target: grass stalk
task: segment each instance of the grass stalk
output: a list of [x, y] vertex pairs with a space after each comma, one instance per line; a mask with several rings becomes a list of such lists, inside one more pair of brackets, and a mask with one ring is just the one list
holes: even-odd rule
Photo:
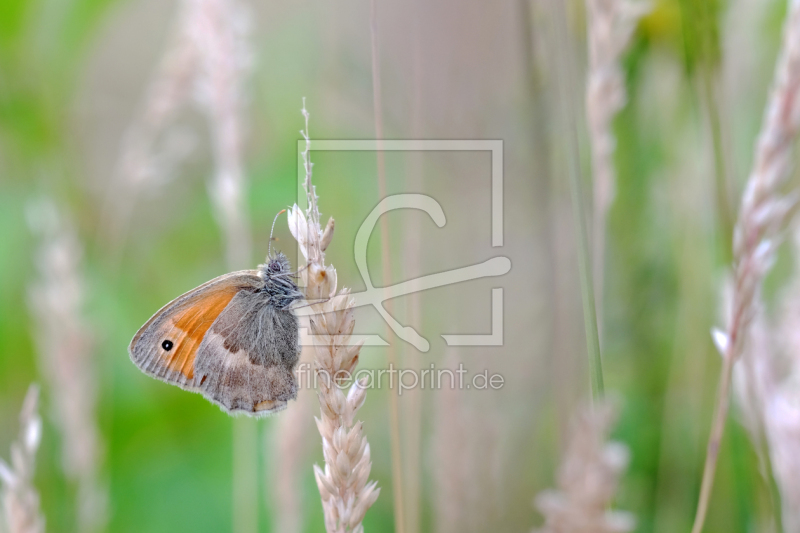
[[729, 173], [726, 158], [724, 141], [722, 135], [722, 125], [717, 95], [715, 89], [715, 73], [713, 68], [706, 60], [702, 66], [701, 81], [703, 88], [703, 98], [708, 118], [712, 142], [714, 161], [715, 192], [717, 205], [717, 216], [722, 236], [726, 236], [723, 240], [724, 244], [723, 254], [724, 262], [732, 260], [732, 248], [727, 236], [731, 235], [733, 230], [734, 224], [731, 202]]
[[322, 448], [325, 461], [324, 469], [314, 465], [314, 471], [324, 510], [326, 531], [330, 533], [364, 533], [362, 522], [366, 512], [378, 498], [380, 490], [374, 481], [368, 482], [371, 465], [370, 445], [363, 433], [362, 423], [354, 418], [366, 399], [365, 381], [361, 380], [352, 384], [347, 395], [343, 390], [343, 377], [353, 375], [358, 362], [363, 341], [354, 343], [350, 341], [354, 326], [354, 300], [346, 288], [337, 293], [337, 274], [333, 265], [325, 265], [325, 251], [332, 239], [334, 226], [331, 218], [323, 232], [319, 223], [320, 217], [315, 189], [312, 183], [312, 170], [308, 124], [309, 115], [304, 105], [305, 128], [302, 132], [306, 142], [306, 148], [302, 154], [306, 175], [305, 187], [308, 199], [308, 209], [305, 214], [295, 205], [289, 213], [289, 227], [308, 263], [301, 273], [306, 299], [317, 303], [310, 305], [309, 323], [315, 350], [315, 369], [321, 417], [315, 420], [322, 439]]
[[[405, 471], [404, 486], [406, 490], [406, 497], [404, 503], [408, 517], [404, 523], [407, 533], [418, 533], [420, 529], [420, 506], [422, 499], [422, 411], [423, 393], [418, 386], [406, 392], [406, 400], [402, 414], [404, 423], [402, 429]], [[422, 5], [421, 0], [414, 0], [413, 5], [415, 12], [413, 29], [411, 34], [412, 44], [412, 90], [410, 139], [422, 139], [422, 64], [423, 64], [421, 36]], [[403, 265], [404, 279], [410, 279], [421, 271], [422, 263], [421, 259], [422, 249], [419, 237], [421, 230], [421, 223], [419, 213], [408, 213], [408, 220], [404, 225], [404, 250]], [[418, 192], [422, 189], [423, 177], [423, 167], [422, 152], [414, 151], [409, 154], [409, 161], [406, 178], [406, 190]], [[409, 296], [407, 319], [410, 324], [421, 326], [422, 322], [421, 293], [415, 292]], [[405, 342], [403, 352], [403, 360], [409, 368], [419, 371], [422, 365], [422, 353], [415, 347]]]
[[587, 0], [587, 36], [589, 61], [585, 97], [587, 123], [591, 153], [591, 166], [593, 182], [592, 258], [595, 295], [598, 305], [596, 310], [599, 337], [603, 331], [603, 297], [606, 229], [607, 215], [615, 196], [616, 176], [613, 158], [616, 144], [616, 138], [613, 131], [613, 121], [616, 115], [625, 105], [627, 98], [624, 75], [620, 63], [621, 56], [628, 44], [639, 19], [646, 11], [647, 7], [640, 3], [633, 3], [628, 0]]
[[[370, 23], [373, 101], [376, 139], [378, 145], [376, 154], [379, 191], [379, 196], [381, 200], [387, 196], [384, 153], [382, 149], [383, 133], [383, 125], [381, 93], [376, 0], [370, 0]], [[405, 523], [404, 488], [400, 440], [399, 415], [399, 399], [395, 391], [389, 389], [390, 423], [390, 435], [391, 445], [395, 527], [396, 533], [405, 533]], [[388, 219], [384, 215], [380, 220], [382, 263], [382, 275], [384, 286], [388, 286], [391, 281], [391, 273]], [[387, 361], [390, 368], [396, 367], [396, 350], [394, 342], [389, 342], [387, 349]], [[384, 303], [387, 312], [391, 313], [391, 302], [387, 299]], [[387, 325], [387, 337], [391, 336], [391, 331]]]
[[610, 509], [621, 478], [627, 467], [630, 455], [628, 448], [622, 443], [608, 440], [616, 414], [615, 409], [606, 401], [599, 401], [590, 408], [581, 409], [573, 415], [568, 442], [557, 475], [557, 489], [541, 491], [533, 502], [545, 519], [543, 527], [534, 533], [592, 532], [606, 532], [627, 533], [635, 528], [635, 518], [631, 513]]
[[98, 361], [94, 355], [95, 340], [92, 327], [85, 318], [85, 285], [83, 273], [83, 247], [74, 223], [52, 200], [44, 199], [28, 207], [29, 224], [34, 233], [41, 238], [41, 244], [35, 256], [38, 278], [29, 288], [29, 304], [34, 320], [33, 337], [36, 342], [41, 372], [45, 378], [52, 397], [53, 421], [61, 435], [61, 453], [64, 472], [76, 489], [76, 529], [85, 533], [96, 533], [106, 529], [108, 496], [102, 477], [105, 447], [97, 420], [98, 402]]
[[[559, 110], [567, 138], [568, 151], [567, 156], [567, 170], [570, 187], [577, 244], [578, 263], [587, 350], [592, 396], [595, 401], [604, 397], [604, 384], [594, 291], [592, 264], [584, 202], [584, 193], [582, 184], [580, 143], [577, 128], [577, 119], [573, 111], [570, 88], [575, 86], [572, 66], [560, 61], [557, 67], [557, 74], [559, 90]], [[563, 50], [571, 50], [567, 34], [566, 11], [569, 5], [557, 1], [556, 41]]]
[[0, 458], [0, 504], [2, 511], [0, 515], [0, 531], [11, 533], [45, 533], [45, 520], [41, 512], [39, 494], [33, 484], [36, 454], [41, 441], [42, 429], [42, 422], [38, 413], [39, 393], [39, 385], [31, 384], [27, 392], [20, 415], [20, 432], [18, 438], [11, 444], [10, 464]]
[[800, 0], [792, 0], [784, 27], [783, 43], [776, 67], [772, 88], [755, 151], [754, 166], [748, 179], [733, 237], [734, 276], [732, 305], [726, 333], [719, 332], [715, 334], [716, 343], [723, 357], [719, 389], [708, 443], [701, 487], [692, 533], [699, 533], [703, 530], [712, 492], [715, 472], [729, 407], [733, 366], [740, 357], [759, 301], [762, 281], [772, 265], [784, 229], [797, 204], [797, 195], [783, 195], [781, 189], [790, 174], [791, 151], [800, 123], [800, 28]]

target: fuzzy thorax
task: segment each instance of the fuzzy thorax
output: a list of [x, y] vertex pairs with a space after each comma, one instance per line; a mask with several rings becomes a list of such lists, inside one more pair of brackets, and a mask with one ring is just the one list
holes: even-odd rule
[[258, 269], [259, 275], [264, 281], [264, 291], [268, 294], [275, 307], [279, 309], [284, 309], [296, 300], [302, 299], [303, 295], [299, 290], [297, 285], [293, 282], [290, 264], [288, 259], [282, 252], [277, 252], [272, 258], [268, 257], [265, 264], [259, 265]]

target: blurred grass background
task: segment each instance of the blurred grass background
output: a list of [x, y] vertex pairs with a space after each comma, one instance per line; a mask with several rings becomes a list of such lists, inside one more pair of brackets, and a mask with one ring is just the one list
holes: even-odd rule
[[[25, 222], [27, 205], [44, 195], [52, 198], [75, 223], [84, 249], [85, 316], [92, 332], [99, 383], [99, 421], [105, 448], [101, 469], [109, 491], [109, 531], [227, 531], [232, 523], [232, 420], [200, 397], [144, 377], [127, 358], [127, 344], [140, 325], [165, 302], [224, 271], [221, 237], [208, 196], [211, 163], [205, 126], [192, 111], [182, 115], [178, 125], [193, 131], [192, 150], [170, 178], [138, 199], [125, 243], [104, 241], [102, 210], [114, 187], [113, 176], [122, 136], [140, 109], [149, 79], [164, 49], [177, 4], [155, 0], [3, 0], [0, 7], [0, 453], [4, 456], [17, 430], [17, 414], [29, 382], [41, 380], [26, 292], [35, 277], [36, 240]], [[452, 475], [481, 487], [481, 506], [463, 494], [464, 531], [524, 531], [541, 522], [530, 502], [536, 492], [551, 485], [570, 412], [589, 395], [570, 201], [565, 177], [566, 137], [555, 111], [554, 64], [573, 63], [582, 83], [586, 59], [583, 2], [565, 3], [574, 54], [554, 46], [551, 24], [560, 1], [522, 0], [502, 3], [437, 1], [404, 3], [389, 0], [377, 2], [386, 138], [411, 138], [417, 132], [421, 139], [503, 139], [505, 152], [505, 247], [490, 248], [487, 154], [425, 153], [421, 191], [441, 202], [449, 222], [439, 230], [421, 213], [389, 213], [393, 282], [478, 262], [499, 254], [512, 258], [513, 271], [503, 278], [441, 288], [422, 294], [420, 331], [433, 343], [421, 364], [440, 363], [449, 352], [440, 333], [489, 332], [491, 286], [505, 287], [505, 345], [490, 349], [464, 348], [456, 354], [472, 372], [487, 368], [506, 377], [504, 390], [464, 393], [472, 429], [491, 436], [477, 442], [463, 472], [442, 472], [434, 449], [443, 429], [437, 413], [438, 390], [422, 393], [421, 442], [421, 530], [432, 531], [439, 509], [436, 477]], [[730, 220], [749, 166], [786, 10], [784, 1], [658, 0], [639, 26], [625, 62], [629, 103], [616, 119], [618, 194], [610, 214], [604, 303], [604, 357], [607, 386], [620, 398], [621, 414], [614, 436], [629, 445], [633, 457], [616, 504], [637, 514], [639, 532], [687, 531], [693, 518], [720, 361], [707, 332], [719, 322], [719, 292], [729, 256]], [[254, 64], [247, 91], [246, 171], [248, 209], [257, 251], [253, 266], [264, 257], [273, 214], [295, 202], [301, 97], [308, 97], [312, 139], [373, 139], [368, 1], [330, 4], [303, 2], [250, 2]], [[329, 255], [343, 285], [363, 290], [351, 252], [355, 232], [378, 198], [374, 154], [312, 153], [323, 216], [335, 216], [338, 231]], [[739, 423], [728, 425], [706, 531], [755, 531], [773, 511], [750, 441]], [[50, 419], [52, 397], [44, 386], [45, 429], [36, 478], [49, 531], [75, 531], [75, 489], [62, 473], [59, 434]], [[362, 414], [382, 495], [365, 520], [367, 531], [393, 529], [387, 391], [371, 391]], [[260, 531], [272, 530], [274, 494], [283, 489], [274, 476], [276, 418], [251, 422], [259, 427]], [[299, 472], [305, 531], [322, 531], [322, 514], [310, 464], [321, 461], [319, 438], [308, 415], [305, 469]], [[416, 272], [404, 268], [403, 227], [412, 216], [420, 216], [422, 259]], [[409, 154], [388, 154], [389, 193], [408, 192]], [[728, 149], [721, 154], [733, 194], [723, 206], [717, 191], [714, 130]], [[359, 309], [360, 332], [383, 332], [377, 312]], [[380, 283], [379, 239], [373, 236], [368, 254], [374, 282]], [[386, 363], [384, 349], [366, 348], [361, 365], [378, 368]], [[278, 247], [294, 252], [285, 223], [278, 223]], [[407, 324], [406, 303], [396, 301], [396, 315]], [[582, 109], [582, 84], [569, 97]]]

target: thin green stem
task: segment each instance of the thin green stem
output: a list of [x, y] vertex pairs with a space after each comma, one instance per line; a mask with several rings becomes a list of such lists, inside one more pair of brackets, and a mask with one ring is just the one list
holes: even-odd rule
[[[604, 384], [593, 281], [593, 272], [582, 186], [580, 145], [577, 128], [577, 119], [573, 111], [574, 107], [570, 101], [570, 88], [575, 87], [571, 74], [571, 65], [566, 65], [564, 61], [560, 61], [557, 68], [560, 88], [560, 109], [568, 139], [567, 173], [569, 177], [577, 242], [578, 264], [581, 289], [586, 343], [593, 400], [600, 400], [604, 395]], [[570, 50], [569, 41], [566, 34], [566, 12], [567, 4], [559, 2], [557, 32], [564, 50]]]
[[[578, 244], [578, 261], [582, 298], [585, 332], [593, 398], [598, 400], [604, 396], [604, 384], [601, 353], [598, 331], [591, 263], [581, 183], [581, 178], [575, 162], [571, 162], [569, 172], [571, 192]], [[574, 148], [574, 156], [571, 160], [578, 157], [578, 149]], [[577, 136], [574, 135], [572, 144], [577, 144]]]
[[712, 143], [714, 162], [715, 190], [718, 220], [721, 235], [726, 236], [722, 240], [724, 246], [723, 255], [723, 261], [728, 264], [732, 259], [732, 240], [727, 237], [733, 234], [734, 220], [730, 190], [730, 181], [726, 166], [725, 149], [722, 134], [720, 111], [714, 88], [715, 73], [712, 65], [705, 61], [702, 67], [701, 80], [704, 104], [707, 112]]
[[[734, 354], [731, 350], [726, 350], [723, 363], [722, 374], [710, 437], [708, 442], [698, 506], [691, 533], [701, 533], [704, 525], [712, 492], [718, 457], [730, 403], [730, 389], [732, 378]], [[733, 338], [730, 343], [733, 345]]]

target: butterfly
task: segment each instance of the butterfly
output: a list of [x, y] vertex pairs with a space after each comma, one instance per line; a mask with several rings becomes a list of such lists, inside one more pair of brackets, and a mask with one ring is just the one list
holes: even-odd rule
[[280, 252], [271, 257], [268, 251], [266, 263], [253, 270], [236, 271], [216, 278], [180, 296], [162, 308], [141, 327], [129, 345], [129, 355], [138, 368], [148, 375], [190, 391], [200, 393], [228, 413], [255, 416], [267, 415], [285, 409], [288, 400], [296, 398], [297, 384], [293, 371], [300, 353], [297, 317], [289, 305], [304, 297], [293, 280], [288, 259]]

